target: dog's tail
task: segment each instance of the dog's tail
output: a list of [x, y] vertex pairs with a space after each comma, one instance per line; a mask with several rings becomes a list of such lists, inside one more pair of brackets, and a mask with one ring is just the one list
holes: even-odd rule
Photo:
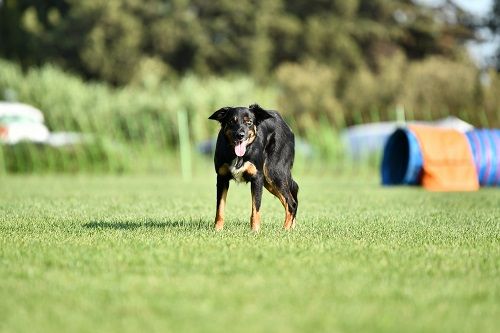
[[297, 212], [298, 206], [298, 195], [299, 187], [297, 183], [292, 179], [290, 177], [290, 192], [292, 196], [294, 202], [292, 206], [293, 206], [293, 214], [295, 218]]
[[297, 198], [299, 187], [297, 183], [292, 179], [291, 178], [290, 187], [290, 191], [294, 199], [296, 200]]

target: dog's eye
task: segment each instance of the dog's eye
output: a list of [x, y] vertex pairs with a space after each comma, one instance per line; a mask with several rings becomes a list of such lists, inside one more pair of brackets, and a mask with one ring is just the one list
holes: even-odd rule
[[253, 123], [252, 121], [248, 121], [247, 123], [246, 121], [246, 124], [249, 128], [250, 127], [254, 124]]

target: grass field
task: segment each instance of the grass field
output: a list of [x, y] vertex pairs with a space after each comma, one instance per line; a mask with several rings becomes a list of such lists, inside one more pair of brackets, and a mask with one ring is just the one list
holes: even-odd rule
[[297, 178], [301, 186], [298, 228], [290, 233], [281, 230], [284, 213], [278, 201], [266, 193], [263, 201], [261, 234], [249, 232], [250, 196], [248, 186], [231, 184], [228, 199], [226, 229], [216, 234], [211, 227], [214, 211], [214, 178], [209, 177], [186, 184], [173, 177], [17, 176], [0, 178], [0, 332], [177, 332], [181, 331], [302, 332], [358, 332], [365, 331], [396, 332], [498, 332], [500, 325], [500, 190], [486, 189], [476, 193], [429, 193], [417, 188], [381, 188], [375, 181]]

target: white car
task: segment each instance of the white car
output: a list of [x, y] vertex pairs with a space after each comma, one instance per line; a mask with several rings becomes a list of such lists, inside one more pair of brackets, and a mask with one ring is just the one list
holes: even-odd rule
[[44, 118], [42, 112], [32, 106], [20, 103], [4, 102], [0, 102], [0, 143], [15, 144], [21, 141], [26, 141], [38, 143], [46, 143], [50, 136], [50, 132], [44, 123]]

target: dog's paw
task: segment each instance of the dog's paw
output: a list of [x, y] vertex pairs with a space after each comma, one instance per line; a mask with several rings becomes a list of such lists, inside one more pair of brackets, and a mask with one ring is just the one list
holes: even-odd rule
[[217, 231], [221, 231], [223, 230], [224, 222], [222, 221], [216, 221], [215, 224], [215, 230]]

